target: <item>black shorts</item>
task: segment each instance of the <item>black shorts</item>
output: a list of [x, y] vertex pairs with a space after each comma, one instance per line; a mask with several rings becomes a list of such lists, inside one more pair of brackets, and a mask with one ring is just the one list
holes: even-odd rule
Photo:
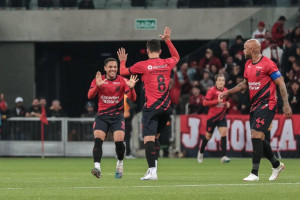
[[255, 110], [250, 113], [250, 128], [257, 131], [265, 133], [267, 132], [270, 125], [274, 117], [275, 113], [276, 107], [272, 110], [269, 110], [268, 106], [265, 106], [265, 104], [261, 104], [263, 105], [259, 105]]
[[218, 120], [214, 122], [211, 120], [207, 120], [207, 124], [206, 131], [211, 134], [213, 134], [214, 130], [216, 126], [221, 127], [227, 127], [227, 121], [226, 117], [222, 118], [224, 119]]
[[148, 109], [144, 108], [143, 110], [142, 123], [142, 130], [143, 136], [154, 136], [158, 133], [160, 133], [162, 129], [166, 126], [167, 123], [170, 119], [171, 110], [162, 110]]
[[124, 116], [122, 115], [108, 116], [110, 115], [98, 115], [95, 119], [93, 127], [93, 130], [101, 130], [106, 133], [110, 130], [113, 134], [116, 131], [125, 131], [125, 123]]

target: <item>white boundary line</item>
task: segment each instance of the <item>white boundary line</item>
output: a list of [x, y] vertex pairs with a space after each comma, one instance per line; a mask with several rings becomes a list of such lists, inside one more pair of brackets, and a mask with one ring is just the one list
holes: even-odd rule
[[[146, 186], [148, 185], [130, 186], [108, 186], [88, 187], [58, 187], [42, 188], [39, 189], [54, 189], [58, 188], [69, 189], [105, 189], [124, 188], [168, 188], [187, 187], [203, 187], [220, 186], [218, 187], [227, 186], [260, 186], [265, 185], [263, 186], [274, 185], [300, 185], [300, 182], [297, 182], [293, 183], [254, 183], [226, 184], [209, 184], [189, 185], [152, 185]], [[35, 188], [0, 188], [0, 190], [20, 190], [33, 189], [37, 189]]]

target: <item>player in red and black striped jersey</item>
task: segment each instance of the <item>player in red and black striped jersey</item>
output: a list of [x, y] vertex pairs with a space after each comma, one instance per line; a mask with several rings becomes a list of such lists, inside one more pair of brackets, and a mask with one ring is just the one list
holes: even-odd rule
[[171, 34], [171, 30], [167, 26], [164, 31], [164, 35], [159, 36], [166, 42], [172, 57], [165, 59], [160, 59], [161, 49], [160, 41], [155, 39], [149, 40], [147, 43], [147, 53], [149, 58], [148, 60], [139, 62], [128, 68], [126, 68], [125, 63], [127, 59], [127, 55], [124, 48], [118, 49], [118, 54], [120, 62], [120, 74], [126, 76], [132, 74], [140, 74], [144, 85], [146, 100], [146, 104], [143, 110], [142, 124], [143, 126], [142, 130], [144, 138], [146, 156], [149, 168], [145, 176], [140, 180], [157, 180], [157, 170], [155, 162], [158, 157], [155, 147], [159, 146], [155, 139], [156, 134], [165, 127], [167, 122], [169, 119], [171, 110], [170, 108], [171, 100], [170, 102], [169, 84], [171, 71], [179, 60], [179, 55], [172, 43], [170, 39]]
[[123, 143], [125, 134], [124, 109], [124, 94], [129, 93], [134, 93], [129, 96], [136, 96], [134, 89], [135, 83], [138, 81], [137, 76], [131, 76], [129, 81], [121, 76], [117, 75], [118, 67], [117, 60], [113, 58], [107, 58], [104, 63], [104, 69], [107, 75], [103, 75], [98, 71], [96, 74], [96, 78], [92, 81], [91, 86], [88, 93], [88, 99], [92, 99], [98, 94], [98, 112], [93, 126], [95, 142], [93, 150], [93, 155], [95, 168], [90, 172], [98, 178], [102, 177], [101, 176], [101, 171], [100, 164], [102, 156], [102, 145], [108, 131], [110, 129], [113, 134], [115, 144], [116, 148], [116, 153], [118, 158], [115, 177], [118, 178], [122, 178], [123, 174], [123, 161], [125, 149], [124, 143]]
[[270, 145], [264, 138], [267, 131], [274, 117], [276, 108], [277, 101], [275, 97], [276, 91], [276, 85], [278, 85], [283, 101], [283, 111], [287, 118], [291, 118], [292, 112], [288, 100], [288, 95], [284, 81], [275, 63], [268, 58], [263, 56], [260, 52], [261, 47], [259, 41], [255, 39], [252, 39], [245, 42], [244, 47], [244, 55], [248, 60], [245, 65], [244, 76], [245, 80], [235, 87], [227, 91], [225, 91], [219, 95], [219, 99], [225, 98], [230, 95], [248, 88], [251, 102], [250, 115], [250, 123], [252, 143], [253, 147], [252, 160], [252, 170], [249, 176], [243, 179], [245, 181], [259, 181], [258, 171], [262, 154], [264, 154], [271, 163], [273, 167], [272, 170], [272, 174], [268, 180], [276, 180], [279, 174], [284, 168], [284, 164], [278, 161], [272, 152]]
[[198, 153], [197, 159], [199, 163], [203, 163], [203, 158], [204, 150], [207, 144], [207, 143], [211, 138], [213, 133], [216, 126], [218, 126], [219, 131], [221, 136], [221, 149], [222, 147], [221, 161], [222, 163], [226, 163], [230, 162], [230, 159], [226, 156], [227, 144], [227, 128], [226, 111], [227, 109], [230, 105], [226, 98], [222, 99], [219, 102], [218, 96], [221, 92], [226, 91], [227, 91], [227, 88], [223, 87], [225, 86], [225, 78], [224, 74], [219, 74], [215, 76], [216, 85], [214, 87], [210, 88], [205, 97], [203, 104], [205, 106], [209, 106], [209, 109], [207, 118], [207, 122], [206, 135], [204, 139], [202, 141], [201, 147]]

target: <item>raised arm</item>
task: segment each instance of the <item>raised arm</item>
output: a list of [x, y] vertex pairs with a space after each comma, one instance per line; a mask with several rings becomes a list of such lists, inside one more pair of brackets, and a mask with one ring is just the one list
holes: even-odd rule
[[88, 92], [88, 99], [92, 99], [97, 95], [98, 91], [98, 88], [108, 79], [104, 79], [104, 81], [101, 76], [101, 74], [99, 71], [96, 73], [95, 84], [94, 81], [91, 85], [91, 87]]
[[180, 58], [180, 57], [176, 49], [172, 43], [170, 39], [171, 35], [171, 29], [168, 27], [167, 26], [164, 30], [164, 35], [159, 35], [166, 43], [168, 47], [172, 58], [176, 60], [176, 62], [178, 62]]
[[120, 75], [123, 76], [129, 76], [130, 74], [130, 72], [128, 68], [126, 68], [127, 55], [128, 55], [125, 50], [124, 48], [119, 48], [117, 52], [120, 63]]
[[285, 114], [287, 118], [291, 118], [292, 114], [292, 111], [289, 104], [288, 99], [288, 95], [284, 81], [282, 77], [280, 77], [274, 80], [274, 82], [279, 86], [279, 90], [283, 101], [283, 108], [284, 116]]

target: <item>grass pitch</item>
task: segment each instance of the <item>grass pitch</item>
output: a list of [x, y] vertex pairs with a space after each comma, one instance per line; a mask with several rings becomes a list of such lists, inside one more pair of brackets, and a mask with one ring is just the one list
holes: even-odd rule
[[72, 199], [85, 199], [89, 200], [94, 199], [100, 200], [104, 199], [141, 200], [156, 199], [154, 200], [175, 199], [183, 200], [188, 199], [213, 199], [217, 200], [226, 199], [249, 200], [253, 199], [258, 200], [273, 200], [300, 199], [300, 159], [282, 159], [287, 168], [280, 175], [277, 181], [270, 182], [268, 179], [271, 173], [271, 166], [266, 159], [262, 159], [260, 170], [260, 181], [256, 182], [244, 182], [241, 180], [249, 174], [251, 167], [251, 158], [239, 159], [233, 158], [230, 164], [221, 164], [219, 159], [204, 159], [203, 164], [198, 164], [196, 159], [159, 159], [158, 172], [159, 181], [140, 181], [139, 178], [143, 176], [147, 169], [146, 158], [126, 160], [124, 162], [124, 175], [122, 179], [114, 179], [116, 159], [108, 158], [104, 158], [101, 165], [103, 177], [99, 180], [90, 174], [93, 164], [92, 158], [0, 158], [0, 200], [13, 199], [23, 200], [46, 199], [57, 200]]

